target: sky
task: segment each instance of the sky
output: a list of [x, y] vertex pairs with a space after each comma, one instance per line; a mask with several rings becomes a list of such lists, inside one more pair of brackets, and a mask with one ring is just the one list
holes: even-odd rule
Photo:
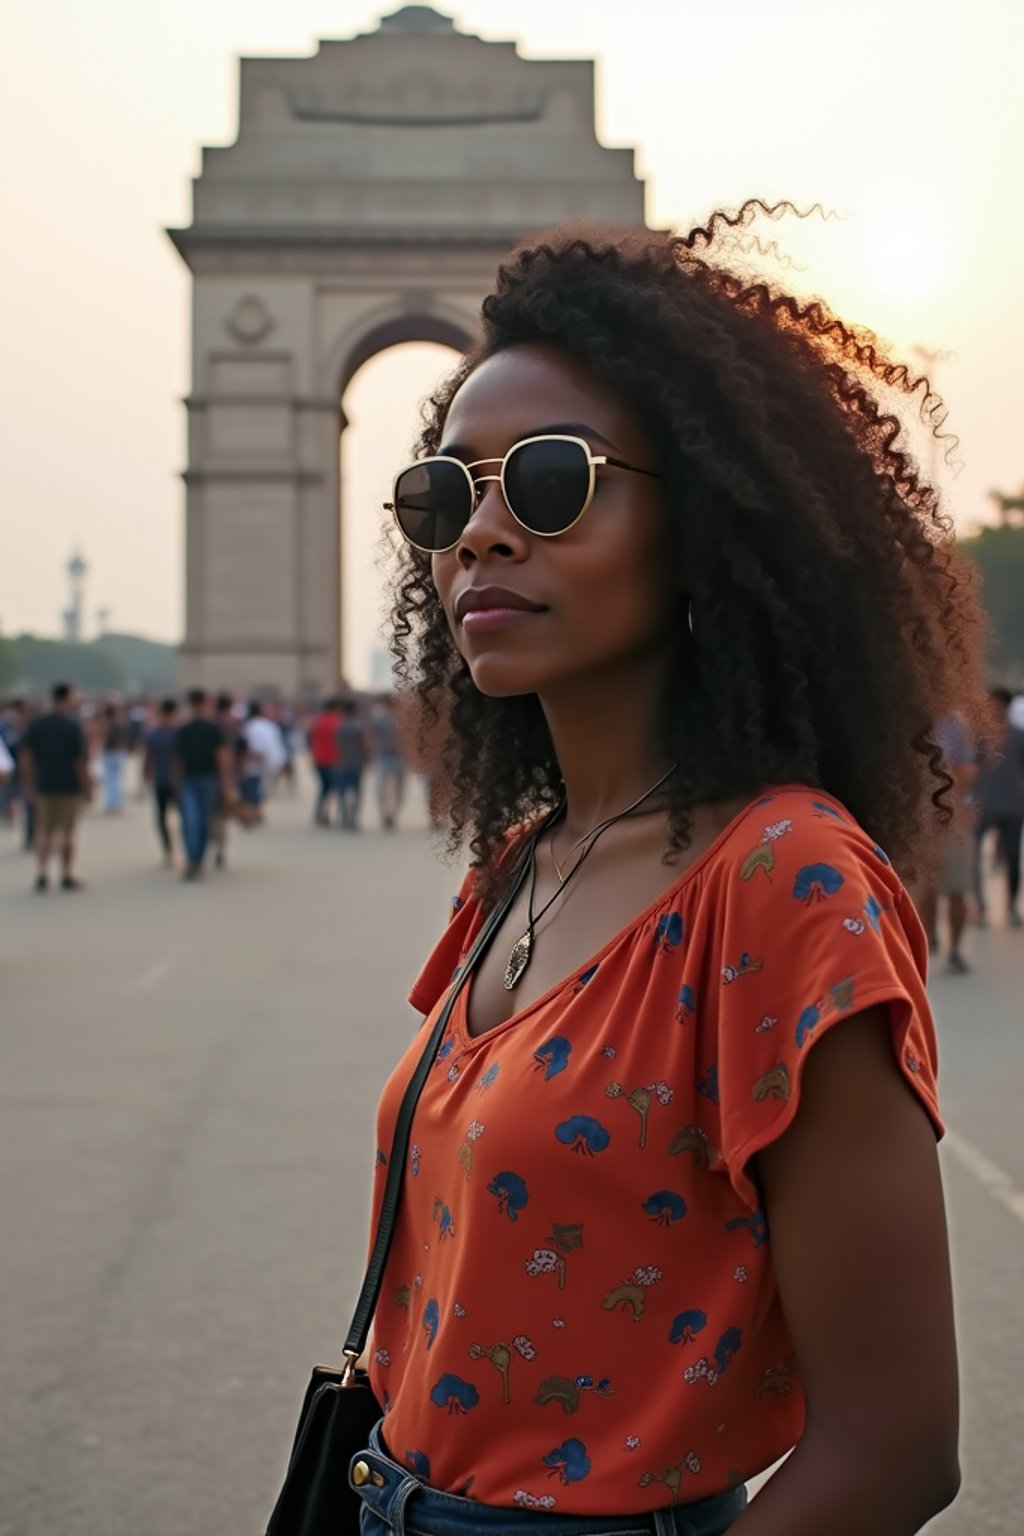
[[[943, 355], [935, 374], [960, 440], [956, 467], [943, 470], [943, 491], [962, 531], [994, 516], [988, 490], [1018, 491], [1024, 481], [1020, 375], [1024, 338], [1020, 277], [1024, 247], [1024, 117], [1019, 92], [1024, 6], [1013, 0], [870, 0], [631, 0], [473, 0], [447, 7], [460, 29], [493, 39], [516, 38], [525, 57], [592, 56], [598, 61], [597, 130], [604, 144], [635, 146], [651, 224], [688, 227], [716, 206], [734, 206], [750, 195], [821, 203], [842, 216], [816, 228], [778, 232], [804, 270], [793, 281], [826, 297], [843, 316], [869, 325], [915, 361], [914, 347]], [[63, 565], [77, 546], [89, 562], [86, 635], [95, 634], [97, 609], [108, 609], [110, 627], [177, 641], [183, 628], [185, 413], [180, 400], [189, 392], [189, 275], [162, 230], [189, 222], [200, 147], [235, 139], [239, 55], [308, 55], [320, 39], [366, 32], [395, 5], [349, 0], [175, 0], [56, 0], [8, 8], [2, 30], [7, 71], [0, 107], [0, 163], [5, 217], [0, 250], [0, 292], [5, 296], [0, 380], [0, 632], [56, 634], [67, 593]], [[379, 502], [412, 440], [418, 400], [451, 357], [433, 347], [387, 352], [358, 373], [346, 397], [346, 670], [365, 682], [379, 602], [374, 566]]]

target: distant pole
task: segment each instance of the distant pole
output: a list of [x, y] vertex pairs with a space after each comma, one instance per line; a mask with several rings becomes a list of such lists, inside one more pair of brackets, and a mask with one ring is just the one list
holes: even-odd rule
[[77, 549], [66, 563], [65, 568], [69, 583], [69, 605], [64, 614], [65, 639], [78, 643], [82, 638], [84, 606], [84, 582], [89, 568]]

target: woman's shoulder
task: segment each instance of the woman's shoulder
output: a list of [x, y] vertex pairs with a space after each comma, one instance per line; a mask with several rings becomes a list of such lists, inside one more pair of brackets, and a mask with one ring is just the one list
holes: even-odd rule
[[872, 867], [892, 870], [888, 855], [840, 801], [820, 787], [801, 784], [789, 784], [764, 790], [737, 815], [712, 850], [718, 871], [727, 877], [738, 875], [742, 883], [751, 884], [759, 874], [769, 882], [780, 867], [802, 867], [832, 861], [858, 864], [867, 860]]
[[[797, 952], [804, 967], [812, 950], [822, 961], [833, 956], [863, 963], [868, 951], [900, 953], [899, 967], [921, 968], [921, 925], [889, 856], [841, 801], [817, 786], [787, 785], [760, 795], [727, 830], [705, 881], [702, 930], [726, 984], [758, 972], [774, 986], [789, 985], [788, 969]], [[760, 982], [744, 986], [747, 994], [760, 987]]]

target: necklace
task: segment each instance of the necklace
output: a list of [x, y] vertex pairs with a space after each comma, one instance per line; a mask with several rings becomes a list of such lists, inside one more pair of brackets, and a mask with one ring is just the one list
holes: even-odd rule
[[[565, 857], [565, 863], [577, 849], [591, 838], [595, 840], [611, 825], [635, 811], [673, 774], [678, 764], [673, 764], [671, 768], [648, 790], [623, 811], [599, 823], [576, 841], [568, 851]], [[560, 885], [565, 883], [566, 879], [571, 878], [582, 859], [573, 868], [568, 877], [562, 874], [564, 863], [560, 864], [554, 852], [554, 837], [552, 833], [549, 850], [554, 869]]]
[[[536, 887], [537, 865], [536, 841], [532, 850], [527, 928], [513, 946], [506, 963], [503, 984], [506, 990], [513, 991], [518, 986], [530, 963], [537, 924], [550, 908], [565, 892], [582, 867], [599, 838], [612, 826], [635, 811], [666, 782], [678, 765], [674, 764], [661, 778], [629, 806], [594, 827], [573, 845], [569, 855], [584, 843], [583, 851], [567, 876], [563, 877], [556, 860], [555, 866], [560, 885], [538, 913], [534, 913], [533, 906]], [[557, 821], [561, 807], [552, 819]]]

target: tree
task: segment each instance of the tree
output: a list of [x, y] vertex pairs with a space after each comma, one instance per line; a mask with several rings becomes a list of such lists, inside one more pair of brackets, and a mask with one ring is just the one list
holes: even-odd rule
[[1008, 682], [1024, 680], [1024, 526], [1005, 523], [999, 527], [985, 526], [973, 537], [961, 541], [960, 548], [977, 564], [982, 576], [982, 596], [991, 624], [990, 662], [995, 673]]
[[17, 685], [20, 679], [20, 670], [17, 649], [12, 641], [0, 636], [0, 689], [9, 689]]
[[116, 658], [106, 654], [98, 644], [82, 644], [70, 641], [41, 639], [23, 634], [15, 642], [18, 658], [18, 672], [32, 694], [43, 694], [57, 682], [65, 681], [86, 691], [117, 692], [126, 690], [127, 680], [124, 670]]

